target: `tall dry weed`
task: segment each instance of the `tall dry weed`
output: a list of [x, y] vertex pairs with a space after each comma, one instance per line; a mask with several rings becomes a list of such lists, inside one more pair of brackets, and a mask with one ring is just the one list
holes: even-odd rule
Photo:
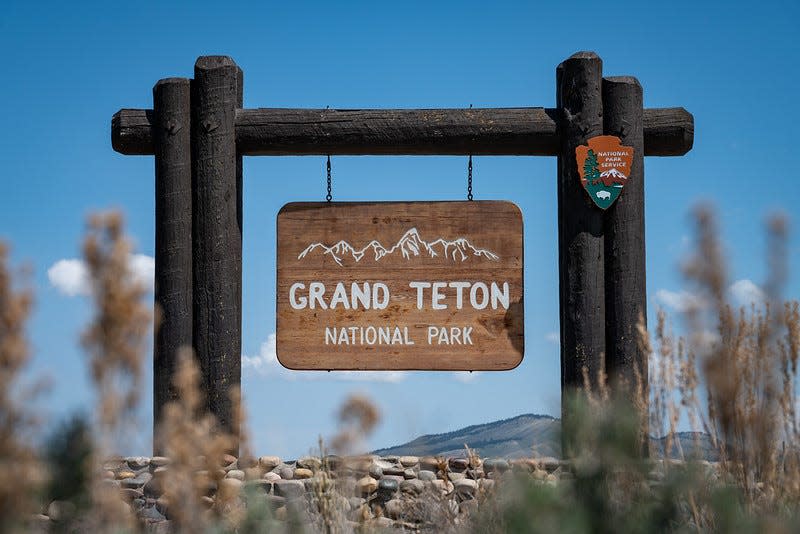
[[165, 406], [163, 419], [157, 431], [158, 446], [171, 461], [166, 470], [157, 474], [160, 479], [164, 492], [162, 503], [178, 531], [200, 532], [207, 523], [220, 518], [222, 510], [207, 498], [214, 488], [218, 488], [225, 476], [224, 459], [226, 452], [231, 449], [236, 440], [221, 431], [215, 417], [206, 410], [201, 387], [200, 369], [191, 349], [185, 347], [179, 352], [175, 378], [175, 388], [179, 397]]
[[[82, 343], [88, 355], [92, 380], [97, 391], [97, 422], [98, 428], [95, 450], [102, 458], [120, 450], [124, 442], [138, 431], [135, 418], [135, 411], [140, 395], [143, 359], [152, 320], [151, 308], [144, 303], [145, 288], [135, 281], [129, 266], [131, 246], [124, 233], [124, 223], [122, 215], [116, 211], [90, 216], [83, 252], [91, 287], [95, 315], [82, 337]], [[93, 505], [91, 521], [94, 529], [109, 530], [120, 524], [133, 528], [133, 519], [118, 493], [111, 491], [97, 473], [93, 473], [94, 479], [91, 493]], [[95, 458], [94, 465], [99, 467], [100, 459]]]
[[0, 243], [0, 530], [9, 532], [21, 530], [35, 507], [34, 492], [43, 481], [43, 472], [33, 448], [32, 433], [36, 426], [37, 418], [29, 406], [26, 392], [22, 390], [21, 375], [29, 359], [30, 351], [25, 331], [32, 304], [32, 293], [28, 290], [15, 288], [8, 262], [8, 252], [5, 244]]

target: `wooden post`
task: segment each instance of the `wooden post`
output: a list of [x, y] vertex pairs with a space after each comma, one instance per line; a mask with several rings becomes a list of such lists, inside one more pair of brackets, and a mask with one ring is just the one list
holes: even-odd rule
[[156, 437], [164, 405], [177, 397], [173, 384], [177, 351], [182, 346], [192, 346], [192, 208], [190, 80], [182, 78], [167, 78], [159, 81], [153, 88], [154, 114], [155, 196], [155, 304], [160, 316], [156, 329], [153, 364], [154, 396], [153, 412], [154, 422], [154, 452], [159, 453]]
[[[603, 368], [602, 361], [605, 348], [605, 332], [603, 212], [594, 206], [582, 186], [577, 167], [575, 148], [603, 132], [602, 79], [602, 60], [593, 52], [578, 52], [557, 67], [557, 105], [562, 114], [559, 121], [561, 148], [558, 158], [558, 179], [559, 258], [562, 407], [562, 423], [568, 428], [570, 398], [583, 384], [583, 369], [588, 371], [590, 382], [594, 385]], [[565, 457], [571, 455], [573, 449], [569, 441], [569, 432], [564, 432], [562, 446]]]
[[192, 90], [193, 225], [194, 323], [193, 339], [205, 384], [208, 408], [218, 419], [223, 429], [237, 437], [239, 429], [234, 427], [236, 420], [230, 396], [231, 389], [240, 385], [241, 371], [241, 321], [242, 253], [240, 167], [237, 163], [234, 125], [239, 99], [239, 70], [233, 60], [224, 56], [205, 56], [196, 60]]
[[646, 270], [645, 266], [644, 177], [643, 90], [637, 79], [632, 77], [611, 77], [603, 79], [602, 91], [605, 134], [620, 137], [622, 145], [633, 147], [633, 161], [623, 192], [615, 203], [606, 212], [605, 227], [606, 349], [606, 369], [615, 391], [625, 391], [633, 395], [640, 384], [644, 388], [642, 394], [646, 396], [648, 379], [648, 357], [639, 348], [637, 325], [642, 320], [646, 327]]

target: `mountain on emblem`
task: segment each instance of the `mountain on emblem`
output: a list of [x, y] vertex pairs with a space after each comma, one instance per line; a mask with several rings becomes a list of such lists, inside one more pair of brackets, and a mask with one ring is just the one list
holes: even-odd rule
[[578, 169], [582, 185], [595, 205], [605, 210], [616, 201], [627, 181], [633, 161], [633, 147], [622, 146], [619, 138], [614, 136], [598, 136], [588, 140], [587, 145], [576, 146], [576, 154]]
[[320, 242], [310, 244], [299, 254], [298, 261], [307, 257], [313, 252], [317, 251], [330, 256], [339, 266], [343, 266], [346, 259], [350, 259], [357, 263], [367, 256], [377, 262], [386, 256], [397, 254], [407, 260], [417, 257], [439, 257], [448, 259], [454, 262], [463, 262], [472, 257], [483, 257], [493, 261], [499, 260], [499, 256], [491, 251], [476, 247], [467, 239], [462, 237], [451, 240], [447, 240], [441, 237], [429, 242], [422, 239], [416, 228], [411, 228], [405, 232], [398, 242], [389, 248], [384, 247], [378, 240], [371, 241], [361, 249], [357, 249], [343, 239], [330, 246]]

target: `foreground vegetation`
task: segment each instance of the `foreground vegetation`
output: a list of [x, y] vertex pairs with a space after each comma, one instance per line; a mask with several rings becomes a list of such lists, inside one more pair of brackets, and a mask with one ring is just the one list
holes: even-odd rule
[[[515, 464], [522, 469], [492, 468], [467, 447], [458, 477], [446, 458], [431, 467], [437, 480], [399, 509], [391, 510], [377, 489], [347, 486], [348, 472], [358, 472], [365, 457], [341, 458], [356, 453], [363, 437], [375, 427], [380, 416], [369, 400], [353, 397], [340, 409], [340, 432], [327, 446], [320, 442], [318, 460], [308, 462], [309, 504], [315, 512], [303, 523], [292, 520], [290, 507], [273, 507], [262, 489], [268, 484], [243, 483], [229, 476], [233, 468], [247, 481], [262, 481], [273, 464], [253, 457], [243, 428], [239, 458], [228, 457], [233, 441], [219, 430], [212, 416], [203, 412], [198, 368], [189, 348], [178, 355], [177, 389], [180, 398], [168, 406], [156, 440], [165, 457], [152, 472], [159, 485], [158, 509], [170, 519], [157, 528], [185, 532], [238, 532], [277, 531], [369, 532], [387, 528], [439, 532], [731, 532], [800, 532], [800, 430], [797, 413], [797, 368], [800, 351], [800, 310], [797, 302], [785, 302], [781, 296], [787, 273], [787, 224], [778, 218], [769, 223], [767, 261], [770, 273], [762, 301], [740, 310], [729, 303], [729, 281], [714, 219], [708, 210], [696, 213], [697, 249], [684, 268], [691, 297], [685, 315], [673, 324], [660, 312], [652, 336], [641, 326], [641, 348], [650, 355], [649, 381], [609, 387], [606, 377], [587, 377], [586, 387], [570, 400], [572, 416], [562, 426], [568, 442], [576, 445], [569, 462], [549, 470], [535, 460]], [[95, 316], [82, 338], [98, 400], [95, 420], [73, 418], [51, 433], [44, 446], [35, 447], [42, 429], [30, 402], [38, 393], [36, 388], [22, 388], [20, 377], [31, 354], [24, 328], [33, 302], [31, 292], [13, 281], [5, 247], [0, 247], [0, 532], [22, 532], [30, 530], [120, 532], [150, 529], [124, 492], [108, 480], [120, 472], [110, 459], [124, 439], [137, 404], [146, 341], [153, 318], [143, 290], [128, 275], [129, 246], [119, 214], [106, 214], [91, 219], [83, 252], [92, 279]], [[643, 449], [646, 433], [666, 437], [666, 452], [680, 447], [676, 432], [685, 423], [708, 435], [721, 461], [712, 464], [686, 450], [681, 461], [662, 459]], [[490, 479], [464, 494], [452, 483], [460, 478]], [[245, 420], [238, 392], [233, 394], [241, 422]], [[353, 501], [354, 491], [368, 497]]]

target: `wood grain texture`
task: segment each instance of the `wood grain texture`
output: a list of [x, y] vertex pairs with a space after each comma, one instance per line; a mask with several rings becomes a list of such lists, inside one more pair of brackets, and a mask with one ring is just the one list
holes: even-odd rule
[[[277, 298], [277, 355], [282, 364], [292, 369], [355, 370], [490, 370], [511, 369], [520, 363], [524, 353], [523, 266], [522, 218], [518, 208], [509, 202], [492, 201], [458, 202], [425, 202], [295, 203], [284, 206], [278, 215]], [[462, 308], [457, 310], [457, 288], [447, 287], [438, 290], [445, 295], [438, 303], [447, 309], [433, 309], [432, 288], [423, 289], [422, 309], [418, 309], [418, 290], [408, 285], [411, 281], [486, 283], [509, 283], [507, 309], [499, 300], [495, 309], [490, 305], [476, 310], [469, 297], [471, 289], [462, 289]], [[406, 328], [413, 345], [403, 343], [371, 343], [357, 334], [356, 342], [326, 343], [325, 328], [351, 327]], [[352, 307], [351, 283], [386, 283], [390, 297], [384, 309], [367, 308], [359, 301]], [[307, 297], [312, 282], [324, 283], [327, 310], [301, 302], [299, 297]], [[351, 304], [329, 307], [336, 283], [343, 282]], [[428, 327], [446, 328], [448, 345], [438, 336], [429, 345]], [[295, 294], [295, 301], [302, 309], [292, 308], [290, 292], [294, 283], [304, 284]], [[462, 330], [462, 345], [450, 336], [453, 327]], [[463, 328], [470, 328], [469, 344], [463, 344]], [[476, 289], [475, 304], [482, 305], [482, 289]], [[496, 260], [477, 251], [485, 250], [497, 255]]]
[[155, 136], [155, 303], [160, 312], [160, 321], [155, 331], [153, 367], [154, 393], [153, 403], [154, 431], [160, 425], [164, 405], [178, 397], [174, 384], [177, 351], [182, 346], [191, 347], [193, 342], [192, 329], [192, 206], [190, 80], [181, 78], [159, 80], [153, 89]]
[[228, 432], [238, 436], [230, 395], [232, 388], [239, 388], [241, 372], [241, 312], [242, 256], [240, 175], [235, 144], [234, 129], [235, 111], [240, 102], [238, 85], [239, 69], [231, 59], [223, 56], [208, 56], [197, 59], [192, 89], [193, 209], [193, 272], [194, 280], [193, 303], [193, 340], [203, 378], [209, 408]]
[[[557, 69], [557, 101], [562, 110], [561, 129], [562, 148], [558, 160], [558, 190], [561, 372], [562, 394], [562, 420], [569, 418], [567, 397], [584, 385], [583, 370], [587, 369], [590, 382], [596, 384], [600, 373], [604, 371], [602, 360], [605, 349], [604, 247], [603, 230], [603, 211], [595, 207], [581, 184], [576, 158], [576, 147], [587, 143], [588, 139], [603, 134], [603, 113], [601, 87], [602, 77], [602, 61], [595, 53], [581, 52], [564, 61]], [[564, 454], [570, 454], [571, 446], [566, 440], [563, 445]]]
[[[241, 155], [467, 155], [527, 155], [556, 156], [561, 145], [557, 127], [558, 110], [550, 108], [448, 109], [413, 110], [340, 110], [260, 108], [256, 109], [238, 109], [236, 115], [236, 132], [237, 146]], [[694, 117], [682, 107], [644, 110], [645, 156], [677, 156], [687, 153], [693, 145]], [[112, 145], [115, 151], [130, 155], [147, 155], [153, 153], [152, 134], [152, 110], [122, 109], [113, 116], [111, 128]]]
[[606, 212], [605, 232], [606, 341], [607, 345], [606, 370], [616, 388], [624, 387], [635, 388], [638, 379], [647, 384], [647, 355], [640, 350], [637, 326], [641, 320], [646, 327], [645, 198], [642, 115], [643, 91], [637, 79], [632, 77], [603, 78], [603, 110], [605, 134], [619, 137], [623, 145], [633, 147], [633, 162], [622, 194]]

